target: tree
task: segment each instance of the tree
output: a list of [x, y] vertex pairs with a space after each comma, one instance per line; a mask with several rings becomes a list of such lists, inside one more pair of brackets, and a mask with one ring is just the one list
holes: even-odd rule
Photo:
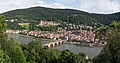
[[108, 42], [103, 49], [99, 55], [93, 58], [93, 63], [119, 63], [120, 61], [120, 29], [119, 31], [120, 23], [118, 22], [114, 22], [110, 24], [111, 25], [106, 28], [108, 28], [106, 33], [108, 34]]
[[[26, 59], [21, 48], [19, 44], [12, 39], [10, 39], [10, 40], [6, 42], [2, 45], [2, 49], [6, 51], [8, 54], [10, 58], [11, 56], [12, 63], [25, 63], [26, 61]], [[8, 45], [9, 45], [9, 46], [8, 47]]]
[[60, 51], [47, 48], [44, 48], [42, 45], [40, 40], [38, 39], [36, 40], [35, 40], [31, 42], [27, 45], [22, 45], [22, 49], [27, 59], [26, 58], [27, 62], [34, 63], [36, 62], [41, 63], [55, 63], [57, 59], [58, 59], [60, 55]]
[[[38, 62], [38, 59], [40, 61], [41, 56], [39, 56], [39, 54], [43, 47], [40, 41], [41, 40], [35, 39], [37, 40], [34, 40], [31, 42], [27, 44], [23, 44], [21, 45], [22, 47], [23, 52], [26, 58], [26, 61], [32, 63]], [[42, 59], [41, 61], [43, 61]]]
[[6, 29], [7, 23], [6, 25], [5, 17], [4, 16], [0, 16], [0, 31], [5, 31]]
[[0, 49], [0, 63], [11, 63], [11, 59], [7, 54], [7, 53], [3, 51]]
[[38, 25], [34, 22], [32, 22], [31, 24], [30, 22], [29, 29], [29, 30], [34, 31], [38, 29], [39, 28], [35, 25]]
[[109, 27], [109, 33], [108, 33], [111, 39], [114, 37], [119, 36], [120, 36], [120, 22], [114, 21], [109, 25], [108, 29]]
[[81, 54], [77, 55], [78, 54], [73, 54], [71, 51], [67, 50], [63, 50], [60, 58], [58, 61], [58, 63], [87, 63], [86, 55], [85, 57], [82, 53], [82, 56]]
[[[93, 59], [93, 63], [119, 63], [120, 61], [120, 53], [119, 55], [120, 49], [120, 37], [116, 37], [116, 38], [111, 39], [109, 43], [107, 43], [107, 44], [103, 49], [99, 55]], [[114, 40], [113, 41], [113, 39], [114, 39]]]

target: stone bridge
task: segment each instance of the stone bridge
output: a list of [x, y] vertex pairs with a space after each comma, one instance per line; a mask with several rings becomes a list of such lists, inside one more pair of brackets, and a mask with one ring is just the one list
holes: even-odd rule
[[43, 45], [49, 48], [51, 48], [59, 46], [61, 44], [65, 43], [67, 41], [63, 40], [58, 40], [58, 41], [47, 43], [49, 44], [45, 44]]

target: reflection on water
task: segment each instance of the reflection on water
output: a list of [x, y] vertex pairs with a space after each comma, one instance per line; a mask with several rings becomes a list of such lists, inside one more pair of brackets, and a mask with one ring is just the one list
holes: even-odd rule
[[66, 50], [67, 49], [77, 54], [79, 53], [83, 53], [87, 54], [90, 58], [92, 58], [99, 54], [102, 48], [103, 47], [96, 47], [92, 48], [88, 47], [83, 47], [82, 45], [82, 47], [74, 45], [66, 44], [62, 44], [64, 45], [61, 45], [57, 47], [56, 48], [56, 49], [61, 50]]

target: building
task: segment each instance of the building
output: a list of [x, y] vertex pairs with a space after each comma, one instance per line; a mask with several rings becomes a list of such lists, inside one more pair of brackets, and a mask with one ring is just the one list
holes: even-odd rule
[[31, 24], [29, 23], [17, 23], [22, 26]]
[[58, 23], [57, 23], [50, 21], [42, 21], [42, 19], [38, 25], [41, 26], [55, 26], [60, 24]]

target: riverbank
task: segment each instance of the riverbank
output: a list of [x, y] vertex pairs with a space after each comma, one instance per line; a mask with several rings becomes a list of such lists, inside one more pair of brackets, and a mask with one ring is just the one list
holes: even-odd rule
[[79, 46], [83, 47], [81, 46], [86, 47], [91, 47], [89, 48], [98, 47], [104, 47], [104, 45], [100, 44], [93, 43], [81, 42], [65, 42], [68, 44]]
[[[55, 47], [55, 49], [62, 50], [60, 51], [68, 49], [69, 50], [73, 52], [74, 53], [78, 54], [79, 53], [83, 53], [87, 54], [90, 58], [92, 58], [99, 54], [102, 48], [103, 47], [96, 47], [92, 48], [83, 46], [78, 46], [73, 44], [69, 44], [65, 43], [66, 44], [63, 44], [59, 46]], [[33, 39], [34, 41], [34, 37], [29, 36], [31, 37], [26, 37], [25, 35], [25, 38], [23, 34], [22, 36], [15, 34], [8, 34], [8, 37], [11, 38], [15, 39], [17, 42], [26, 43], [26, 44], [32, 41]], [[43, 41], [47, 41], [43, 43], [47, 43], [50, 41], [48, 40], [44, 39], [43, 40]], [[69, 42], [68, 41], [68, 43], [69, 43]]]

